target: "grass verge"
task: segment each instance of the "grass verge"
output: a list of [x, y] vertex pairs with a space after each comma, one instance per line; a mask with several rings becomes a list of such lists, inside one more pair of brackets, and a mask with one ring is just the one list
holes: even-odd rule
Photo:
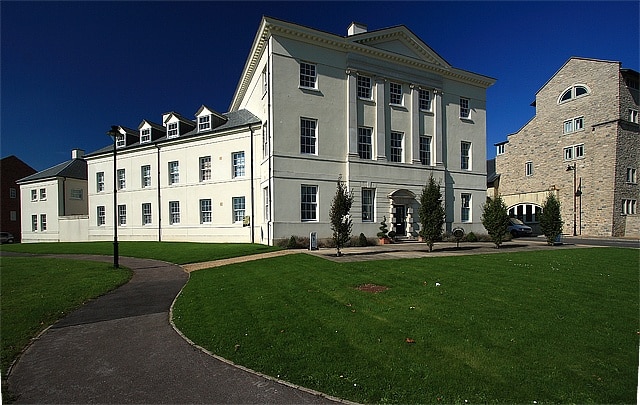
[[2, 257], [2, 264], [0, 271], [2, 282], [0, 286], [0, 303], [2, 310], [1, 369], [4, 376], [11, 363], [31, 340], [43, 330], [68, 313], [90, 299], [103, 294], [123, 284], [130, 279], [132, 273], [126, 269], [115, 270], [109, 264], [93, 262], [46, 258], [16, 257]]
[[[258, 371], [335, 396], [366, 403], [449, 403], [480, 402], [517, 403], [631, 403], [635, 401], [638, 365], [638, 252], [630, 249], [594, 248], [338, 264], [303, 254], [234, 265], [195, 272], [174, 306], [174, 322], [194, 342], [221, 356]], [[389, 287], [382, 293], [362, 292], [355, 287], [369, 283]]]
[[[259, 244], [240, 243], [230, 244], [197, 243], [187, 242], [136, 242], [124, 241], [119, 243], [119, 254], [123, 256], [161, 260], [176, 264], [183, 264], [201, 262], [262, 253], [281, 249]], [[44, 243], [1, 245], [1, 250], [16, 252], [38, 254], [84, 254], [113, 255], [113, 242], [76, 242], [54, 243]]]

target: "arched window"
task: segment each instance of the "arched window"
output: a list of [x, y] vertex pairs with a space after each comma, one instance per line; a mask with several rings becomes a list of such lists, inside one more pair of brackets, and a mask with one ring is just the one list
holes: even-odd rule
[[585, 85], [574, 85], [564, 91], [560, 96], [558, 100], [558, 104], [562, 103], [584, 96], [591, 94], [589, 90]]

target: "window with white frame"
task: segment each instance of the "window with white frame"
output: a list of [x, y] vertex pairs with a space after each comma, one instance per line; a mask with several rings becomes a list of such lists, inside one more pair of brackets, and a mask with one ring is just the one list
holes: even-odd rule
[[126, 146], [126, 139], [125, 134], [118, 133], [116, 136], [116, 147], [118, 147], [118, 148]]
[[169, 180], [169, 184], [175, 184], [179, 183], [179, 162], [177, 161], [172, 161], [168, 163]]
[[150, 187], [152, 185], [151, 170], [151, 166], [149, 165], [144, 165], [142, 166], [141, 167], [141, 182], [142, 188]]
[[269, 156], [269, 148], [270, 150], [269, 141], [268, 125], [266, 121], [262, 128], [262, 144], [263, 158], [265, 158]]
[[210, 223], [212, 222], [212, 204], [211, 199], [200, 199], [200, 222], [201, 224]]
[[152, 208], [151, 203], [142, 203], [141, 209], [142, 211], [142, 224], [144, 225], [148, 225], [152, 224]]
[[637, 182], [637, 172], [635, 168], [627, 168], [626, 173], [626, 182], [629, 183], [636, 184]]
[[316, 135], [317, 121], [313, 119], [301, 118], [300, 121], [300, 152], [304, 154], [316, 154], [317, 133]]
[[244, 196], [240, 197], [232, 197], [233, 219], [234, 222], [243, 222], [245, 215], [245, 197]]
[[466, 193], [462, 193], [461, 196], [461, 222], [471, 222], [471, 194]]
[[199, 166], [200, 174], [199, 178], [201, 182], [204, 181], [211, 180], [212, 176], [211, 167], [211, 156], [205, 156], [199, 158]]
[[97, 226], [101, 226], [105, 225], [106, 221], [106, 215], [105, 206], [97, 206]]
[[42, 231], [46, 231], [47, 229], [47, 215], [45, 214], [40, 214], [40, 230]]
[[262, 72], [262, 85], [263, 95], [267, 93], [268, 89], [268, 80], [267, 67], [265, 66]]
[[634, 199], [623, 199], [622, 202], [622, 214], [625, 215], [634, 215], [637, 213], [636, 209], [636, 205], [637, 201]]
[[390, 135], [390, 162], [403, 162], [403, 133], [397, 132], [392, 131]]
[[532, 176], [533, 174], [533, 162], [529, 161], [525, 163], [525, 175], [528, 176]]
[[245, 177], [245, 155], [244, 150], [240, 152], [236, 152], [232, 153], [232, 170], [233, 178], [241, 177]]
[[584, 158], [584, 144], [578, 144], [576, 145], [569, 146], [563, 148], [563, 152], [564, 160], [567, 161], [571, 160]]
[[573, 147], [566, 147], [563, 149], [564, 159], [565, 161], [570, 160], [572, 160], [574, 157], [573, 151]]
[[32, 232], [36, 232], [38, 229], [38, 218], [35, 214], [31, 216], [31, 230]]
[[104, 176], [104, 172], [97, 172], [96, 175], [96, 186], [97, 192], [101, 192], [105, 190]]
[[501, 155], [505, 153], [505, 144], [498, 144], [500, 145], [496, 145], [496, 153], [497, 155]]
[[198, 132], [203, 131], [211, 129], [211, 116], [209, 115], [204, 115], [206, 116], [202, 116], [198, 117]]
[[461, 144], [461, 169], [464, 170], [470, 170], [471, 166], [471, 143], [469, 142], [462, 141]]
[[563, 92], [558, 99], [558, 104], [572, 100], [589, 94], [589, 90], [585, 86], [579, 85], [574, 85]]
[[38, 199], [38, 190], [36, 189], [32, 189], [31, 192], [31, 201], [37, 201]]
[[574, 155], [576, 159], [579, 159], [584, 157], [584, 144], [579, 144], [574, 146]]
[[271, 217], [270, 212], [270, 193], [269, 188], [268, 186], [263, 189], [263, 204], [264, 210], [263, 214], [264, 220], [265, 222], [270, 221]]
[[362, 222], [373, 222], [374, 220], [375, 194], [375, 189], [367, 188], [362, 188]]
[[126, 178], [125, 169], [118, 169], [117, 172], [117, 179], [118, 189], [125, 189], [126, 187]]
[[318, 208], [318, 202], [317, 195], [318, 187], [311, 185], [301, 185], [301, 221], [305, 222], [318, 220], [317, 212]]
[[125, 226], [127, 222], [127, 214], [126, 205], [118, 205], [118, 222], [119, 226]]
[[432, 137], [428, 136], [420, 136], [419, 141], [419, 153], [420, 161], [422, 165], [431, 165], [431, 147]]
[[145, 128], [140, 131], [140, 143], [146, 143], [151, 141], [151, 129], [149, 128]]
[[563, 133], [566, 134], [576, 132], [584, 129], [584, 117], [578, 117], [568, 120], [564, 121], [563, 126]]
[[315, 89], [317, 85], [316, 65], [304, 62], [300, 62], [300, 74], [299, 83], [300, 87], [306, 88], [310, 88]]
[[70, 199], [77, 200], [83, 200], [83, 189], [71, 189], [70, 192]]
[[402, 92], [402, 85], [398, 83], [392, 82], [389, 83], [390, 99], [390, 104], [395, 105], [402, 105], [403, 101]]
[[461, 97], [459, 102], [460, 104], [460, 118], [465, 119], [469, 119], [470, 117], [470, 113], [469, 100], [470, 99]]
[[167, 137], [170, 138], [174, 138], [178, 136], [179, 135], [178, 130], [178, 123], [176, 122], [170, 122], [172, 123], [168, 123], [167, 130]]
[[170, 201], [169, 204], [169, 221], [170, 225], [179, 224], [180, 222], [180, 205], [179, 201]]
[[47, 199], [47, 195], [46, 188], [41, 188], [39, 191], [39, 199], [44, 201], [45, 200]]
[[358, 154], [360, 158], [365, 159], [372, 159], [372, 128], [358, 127]]
[[371, 100], [372, 96], [371, 78], [366, 76], [357, 75], [357, 96], [362, 99]]
[[9, 190], [11, 200], [17, 198], [17, 192], [16, 188], [11, 187]]
[[419, 103], [419, 108], [422, 110], [426, 111], [430, 111], [431, 109], [431, 100], [430, 91], [425, 89], [419, 89], [419, 95], [418, 93]]
[[639, 111], [634, 109], [629, 109], [629, 121], [638, 124], [639, 122]]

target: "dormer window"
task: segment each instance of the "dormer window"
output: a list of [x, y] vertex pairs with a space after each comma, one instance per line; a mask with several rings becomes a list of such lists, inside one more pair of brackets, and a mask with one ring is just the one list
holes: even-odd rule
[[176, 122], [171, 122], [173, 123], [169, 123], [167, 127], [167, 137], [169, 138], [173, 138], [178, 136], [179, 135], [178, 130], [178, 123]]
[[145, 128], [147, 129], [142, 129], [140, 132], [140, 143], [146, 143], [151, 141], [151, 129], [149, 128]]
[[590, 94], [589, 90], [586, 86], [582, 85], [575, 85], [565, 90], [558, 99], [558, 104], [562, 103]]
[[121, 148], [119, 147], [123, 147], [126, 145], [126, 141], [125, 134], [119, 133], [116, 136], [116, 147]]
[[208, 115], [204, 116], [198, 117], [198, 129], [199, 131], [203, 131], [211, 129], [211, 122], [210, 117], [211, 116]]

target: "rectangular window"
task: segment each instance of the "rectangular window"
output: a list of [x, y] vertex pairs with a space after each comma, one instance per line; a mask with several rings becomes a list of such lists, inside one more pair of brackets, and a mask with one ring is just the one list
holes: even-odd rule
[[300, 64], [300, 79], [299, 86], [305, 88], [311, 88], [316, 89], [316, 78], [317, 80], [316, 71], [316, 65], [308, 63], [302, 62]]
[[242, 222], [244, 221], [245, 213], [245, 198], [244, 196], [242, 197], [233, 197], [232, 199], [233, 215], [233, 221], [236, 222]]
[[125, 189], [126, 187], [126, 180], [125, 169], [118, 169], [117, 171], [118, 189]]
[[140, 143], [146, 143], [151, 141], [151, 129], [149, 128], [145, 128], [147, 129], [142, 129], [140, 133]]
[[629, 121], [638, 124], [639, 122], [639, 112], [638, 110], [630, 109], [629, 112]]
[[106, 221], [106, 215], [105, 206], [97, 206], [97, 226], [101, 226], [105, 225]]
[[362, 222], [374, 222], [374, 213], [375, 189], [371, 189], [363, 188], [362, 191]]
[[622, 202], [622, 214], [625, 215], [633, 215], [637, 213], [636, 208], [636, 200], [627, 199], [623, 199]]
[[178, 136], [178, 123], [176, 122], [171, 122], [173, 123], [169, 123], [167, 127], [167, 137], [169, 138], [173, 138]]
[[626, 182], [634, 184], [637, 183], [637, 173], [635, 168], [627, 168], [626, 175]]
[[398, 83], [390, 82], [390, 104], [397, 105], [402, 105], [402, 85]]
[[317, 221], [317, 194], [318, 186], [301, 185], [301, 221]]
[[245, 155], [244, 151], [240, 152], [234, 152], [232, 155], [232, 160], [233, 168], [232, 166], [233, 174], [233, 178], [245, 176]]
[[212, 176], [211, 169], [211, 158], [210, 156], [206, 156], [204, 157], [200, 157], [199, 159], [200, 175], [200, 182], [204, 181], [211, 180]]
[[124, 134], [120, 134], [120, 133], [116, 135], [116, 147], [118, 148], [126, 146], [126, 139]]
[[262, 72], [262, 85], [263, 95], [267, 93], [268, 89], [268, 77], [266, 65]]
[[429, 136], [420, 136], [419, 143], [419, 151], [420, 161], [422, 165], [431, 165], [431, 144], [432, 138]]
[[17, 192], [16, 188], [11, 187], [9, 190], [10, 194], [10, 198], [13, 199], [17, 198]]
[[83, 189], [71, 189], [70, 192], [70, 198], [74, 200], [83, 200]]
[[525, 175], [528, 176], [532, 176], [533, 174], [533, 163], [530, 161], [525, 163]]
[[46, 188], [41, 188], [39, 191], [39, 196], [40, 200], [46, 200], [47, 197]]
[[505, 144], [501, 144], [496, 146], [496, 153], [497, 155], [501, 155], [505, 153]]
[[564, 121], [563, 126], [563, 133], [566, 134], [578, 131], [584, 129], [584, 117], [577, 117], [572, 119]]
[[571, 120], [569, 120], [564, 122], [563, 133], [565, 133], [565, 134], [573, 132], [573, 121]]
[[270, 150], [269, 143], [269, 139], [268, 126], [266, 122], [264, 123], [262, 130], [262, 142], [263, 158], [265, 158], [269, 156], [269, 148]]
[[200, 202], [200, 222], [201, 224], [210, 223], [212, 222], [212, 206], [211, 199], [201, 199]]
[[144, 165], [142, 166], [141, 167], [141, 182], [142, 188], [150, 187], [152, 185], [151, 174], [151, 166], [149, 165]]
[[119, 226], [125, 226], [127, 222], [126, 211], [126, 205], [118, 205], [118, 222]]
[[104, 191], [105, 187], [104, 180], [104, 172], [97, 172], [96, 175], [97, 192], [101, 192]]
[[269, 187], [265, 187], [263, 190], [263, 204], [264, 210], [263, 214], [264, 220], [265, 222], [270, 221], [271, 217], [270, 212], [270, 196]]
[[316, 144], [317, 140], [316, 133], [316, 127], [317, 121], [312, 119], [301, 118], [300, 123], [300, 149], [301, 153], [306, 154], [316, 154]]
[[576, 159], [585, 157], [584, 156], [584, 144], [579, 144], [574, 146], [574, 155]]
[[419, 107], [421, 110], [430, 111], [431, 109], [431, 102], [430, 91], [428, 90], [423, 89], [419, 89]]
[[152, 208], [151, 203], [142, 203], [142, 223], [143, 225], [147, 225], [152, 224]]
[[403, 162], [403, 133], [399, 132], [391, 132], [390, 145], [390, 161], [395, 162]]
[[468, 119], [470, 118], [470, 114], [469, 99], [460, 97], [460, 118], [464, 119]]
[[582, 158], [584, 157], [584, 144], [579, 144], [563, 148], [563, 153], [564, 159], [565, 161], [570, 160]]
[[371, 128], [358, 127], [358, 154], [360, 158], [365, 159], [372, 159], [372, 132]]
[[38, 190], [36, 189], [32, 189], [31, 192], [31, 201], [37, 201], [38, 199]]
[[174, 184], [179, 183], [179, 162], [177, 161], [172, 161], [168, 163], [169, 173], [169, 184]]
[[204, 116], [198, 117], [198, 129], [199, 131], [203, 131], [211, 129], [211, 124], [210, 115], [208, 115]]
[[31, 224], [32, 224], [31, 228], [32, 232], [36, 232], [38, 229], [38, 220], [37, 215], [32, 215], [31, 218]]
[[584, 129], [584, 121], [583, 117], [579, 117], [574, 119], [574, 130], [577, 131]]
[[462, 193], [461, 196], [461, 221], [464, 222], [471, 222], [471, 194]]
[[565, 160], [572, 160], [573, 158], [573, 147], [566, 147], [563, 149], [564, 159]]
[[358, 97], [369, 100], [372, 98], [371, 83], [371, 79], [370, 77], [358, 75], [357, 78], [357, 93]]
[[462, 141], [464, 142], [461, 142], [461, 169], [464, 170], [470, 170], [471, 165], [470, 164], [471, 157], [470, 154], [471, 147], [471, 143]]
[[46, 214], [40, 214], [40, 230], [42, 231], [46, 231], [47, 229], [47, 218]]
[[10, 211], [10, 221], [17, 221], [17, 211]]
[[169, 221], [171, 225], [178, 224], [180, 223], [180, 205], [179, 201], [170, 201], [169, 204]]

